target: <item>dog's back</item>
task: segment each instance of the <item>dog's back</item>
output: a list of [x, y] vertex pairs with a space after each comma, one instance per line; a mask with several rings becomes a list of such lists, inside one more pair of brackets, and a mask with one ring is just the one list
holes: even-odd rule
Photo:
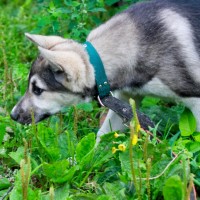
[[[179, 96], [184, 97], [200, 97], [200, 41], [200, 0], [194, 1], [179, 0], [175, 2], [164, 0], [158, 0], [149, 2], [139, 3], [134, 5], [125, 11], [119, 14], [89, 34], [88, 39], [94, 43], [102, 56], [107, 66], [111, 84], [114, 88], [121, 88], [126, 86], [136, 88], [140, 88], [146, 84], [154, 78], [157, 78]], [[115, 66], [115, 72], [122, 72], [113, 75], [113, 71], [112, 66]], [[105, 47], [102, 47], [102, 42], [105, 42]], [[156, 95], [153, 91], [151, 94]], [[120, 85], [118, 80], [121, 80]]]
[[[125, 11], [119, 14], [95, 30], [91, 32], [88, 39], [94, 43], [99, 51], [105, 64], [111, 85], [112, 89], [126, 88], [141, 95], [152, 95], [177, 100], [184, 103], [187, 107], [191, 109], [197, 120], [197, 129], [200, 130], [200, 65], [200, 0], [156, 0], [135, 4]], [[106, 132], [106, 128], [102, 127], [102, 132]]]

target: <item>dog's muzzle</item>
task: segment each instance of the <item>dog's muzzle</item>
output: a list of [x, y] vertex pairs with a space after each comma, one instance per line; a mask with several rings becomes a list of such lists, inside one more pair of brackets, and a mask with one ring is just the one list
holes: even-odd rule
[[[12, 110], [10, 115], [13, 120], [18, 122], [24, 125], [26, 124], [27, 125], [32, 123], [32, 120], [31, 111], [25, 111], [21, 108], [19, 109], [18, 107], [14, 107], [13, 110]], [[49, 117], [50, 116], [52, 115], [48, 113], [42, 114], [38, 114], [34, 113], [34, 117], [35, 123], [37, 123]]]
[[10, 116], [12, 120], [17, 121], [19, 118], [19, 114], [14, 112], [11, 112]]
[[10, 115], [13, 120], [18, 122], [22, 124], [30, 124], [32, 120], [31, 119], [31, 115], [30, 113], [26, 113], [22, 108], [19, 109], [18, 107], [14, 107], [13, 110], [12, 110]]

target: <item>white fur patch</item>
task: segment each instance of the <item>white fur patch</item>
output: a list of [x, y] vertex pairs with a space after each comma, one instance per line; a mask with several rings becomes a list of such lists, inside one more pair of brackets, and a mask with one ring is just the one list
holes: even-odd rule
[[109, 31], [110, 27], [111, 29], [113, 25], [117, 23], [117, 24], [124, 23], [125, 23], [125, 20], [127, 20], [127, 14], [119, 14], [121, 15], [117, 15], [112, 18], [106, 22], [102, 24], [98, 27], [96, 29], [92, 30], [87, 39], [90, 40], [91, 40], [101, 37], [105, 32]]
[[40, 96], [33, 95], [31, 99], [32, 104], [34, 104], [31, 106], [35, 107], [40, 110], [41, 113], [49, 113], [53, 114], [56, 113], [62, 109], [63, 107], [68, 106], [74, 105], [80, 102], [81, 99], [76, 95], [68, 94], [64, 94], [56, 92], [46, 91], [47, 92], [43, 92]]
[[139, 90], [139, 94], [144, 95], [151, 95], [160, 97], [170, 99], [176, 99], [178, 100], [179, 98], [172, 90], [159, 79], [158, 78], [154, 78], [146, 84]]
[[200, 67], [199, 62], [200, 64], [200, 59], [195, 47], [194, 42], [192, 27], [188, 19], [182, 16], [176, 12], [172, 10], [168, 9], [165, 9], [161, 11], [159, 16], [169, 32], [176, 38], [180, 46], [180, 50], [182, 54], [182, 56], [185, 60], [185, 62], [188, 66], [188, 70], [191, 75], [196, 81], [200, 82]]
[[42, 89], [47, 90], [47, 87], [44, 81], [41, 80], [37, 74], [36, 74], [32, 76], [30, 80], [30, 84], [31, 82], [29, 90], [30, 92], [32, 89], [32, 85], [35, 81], [36, 86]]
[[[129, 74], [129, 70], [132, 71], [133, 66], [137, 63], [138, 53], [140, 48], [138, 43], [139, 39], [139, 34], [135, 25], [130, 17], [127, 13], [122, 13], [124, 14], [117, 15], [112, 18], [108, 21], [95, 29], [90, 33], [87, 39], [89, 41], [92, 43], [98, 52], [104, 64], [106, 71], [108, 77], [113, 77], [113, 70], [118, 71], [124, 66], [126, 66], [127, 74]], [[104, 46], [102, 49], [102, 45]]]

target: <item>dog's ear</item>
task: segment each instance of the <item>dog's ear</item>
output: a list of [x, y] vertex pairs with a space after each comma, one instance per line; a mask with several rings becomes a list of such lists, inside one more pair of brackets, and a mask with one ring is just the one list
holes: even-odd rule
[[67, 41], [67, 40], [61, 37], [57, 36], [49, 36], [37, 35], [33, 34], [25, 33], [25, 36], [31, 41], [37, 45], [46, 49], [49, 49], [56, 45]]
[[69, 53], [62, 51], [54, 51], [45, 49], [41, 47], [38, 47], [39, 50], [41, 54], [45, 59], [49, 61], [51, 69], [54, 72], [55, 78], [59, 78], [60, 79], [59, 82], [62, 82], [62, 85], [65, 77], [65, 81], [69, 82], [70, 81], [77, 76], [75, 72], [74, 67], [75, 66], [73, 62], [71, 62], [75, 57], [72, 58], [70, 54], [72, 53], [73, 55], [73, 52]]
[[64, 69], [60, 62], [62, 59], [62, 54], [66, 53], [65, 52], [59, 51], [54, 51], [45, 49], [39, 46], [38, 48], [41, 55], [43, 57], [49, 61], [51, 65], [51, 68], [53, 72], [63, 72], [64, 70]]

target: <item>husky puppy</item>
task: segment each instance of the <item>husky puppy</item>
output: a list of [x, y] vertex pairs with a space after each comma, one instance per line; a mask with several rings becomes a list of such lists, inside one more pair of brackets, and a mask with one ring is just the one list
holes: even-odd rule
[[[193, 113], [197, 121], [197, 129], [200, 130], [200, 1], [179, 0], [175, 1], [171, 0], [157, 0], [148, 2], [135, 4], [128, 9], [118, 14], [105, 23], [93, 30], [87, 37], [87, 41], [91, 42], [99, 54], [103, 62], [105, 69], [112, 91], [116, 91], [117, 97], [126, 101], [130, 96], [137, 99], [141, 96], [148, 95], [156, 96], [170, 99], [184, 103]], [[29, 76], [29, 85], [25, 94], [13, 109], [11, 113], [11, 118], [25, 125], [31, 123], [31, 112], [33, 112], [35, 121], [38, 122], [51, 115], [58, 112], [64, 107], [83, 101], [87, 101], [97, 94], [95, 83], [95, 73], [93, 67], [89, 61], [89, 57], [83, 45], [75, 41], [56, 36], [45, 36], [29, 34], [27, 32], [26, 37], [38, 46], [40, 54], [33, 64]], [[105, 121], [98, 133], [98, 140], [101, 135], [110, 131], [110, 122], [112, 126], [112, 130], [122, 130], [124, 127], [120, 118], [114, 112], [109, 111]]]

